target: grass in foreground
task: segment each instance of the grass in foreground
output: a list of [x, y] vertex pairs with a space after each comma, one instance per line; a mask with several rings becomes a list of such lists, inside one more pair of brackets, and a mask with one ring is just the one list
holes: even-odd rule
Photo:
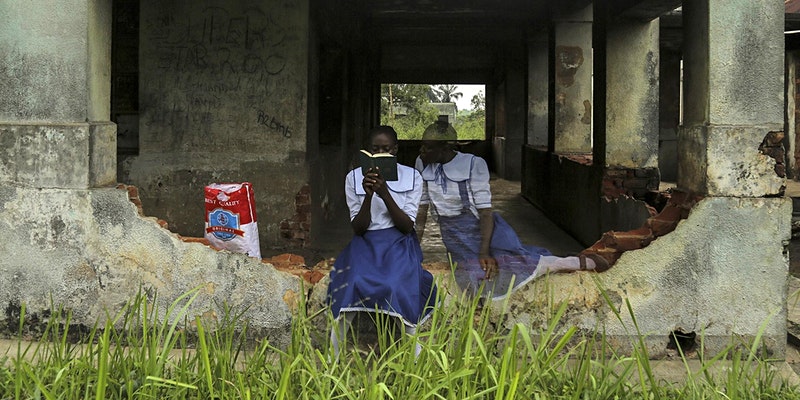
[[[678, 385], [657, 380], [642, 341], [634, 343], [634, 355], [617, 356], [601, 334], [581, 337], [575, 327], [556, 334], [565, 306], [555, 309], [550, 324], [543, 330], [517, 324], [508, 332], [494, 332], [486, 312], [473, 300], [450, 301], [436, 310], [428, 326], [415, 337], [392, 340], [392, 325], [379, 317], [376, 349], [363, 350], [365, 346], [348, 346], [338, 361], [331, 361], [326, 339], [328, 332], [317, 328], [312, 317], [302, 312], [293, 320], [291, 345], [281, 350], [265, 342], [245, 350], [247, 332], [234, 329], [247, 325], [230, 309], [213, 330], [200, 319], [192, 321], [197, 330], [190, 339], [177, 322], [186, 323], [186, 311], [198, 292], [192, 290], [166, 309], [167, 322], [159, 322], [153, 304], [140, 295], [115, 317], [89, 332], [86, 345], [68, 343], [69, 313], [53, 317], [40, 342], [18, 342], [16, 353], [8, 355], [0, 370], [0, 399], [405, 399], [800, 399], [797, 389], [780, 381], [768, 362], [757, 357], [758, 342], [745, 355], [733, 344], [729, 351], [704, 361], [700, 371], [687, 371], [688, 379]], [[418, 360], [413, 355], [414, 338], [424, 345]], [[717, 374], [711, 372], [723, 362], [727, 367]]]

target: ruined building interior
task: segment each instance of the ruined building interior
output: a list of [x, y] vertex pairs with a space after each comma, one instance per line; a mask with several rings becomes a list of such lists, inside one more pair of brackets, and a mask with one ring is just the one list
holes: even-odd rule
[[[341, 182], [369, 127], [378, 124], [381, 82], [483, 84], [486, 89], [486, 140], [473, 144], [500, 180], [518, 183], [521, 196], [581, 246], [603, 253], [615, 263], [608, 272], [564, 274], [531, 283], [511, 296], [512, 312], [504, 323], [542, 324], [542, 292], [571, 304], [563, 325], [590, 331], [600, 329], [623, 344], [631, 333], [600, 295], [601, 286], [617, 306], [630, 302], [652, 357], [666, 357], [671, 332], [703, 333], [709, 354], [728, 345], [732, 336], [748, 340], [762, 334], [767, 352], [778, 360], [785, 355], [787, 283], [792, 202], [784, 193], [787, 178], [796, 177], [794, 110], [797, 56], [787, 31], [797, 22], [780, 1], [675, 0], [577, 1], [519, 0], [497, 1], [359, 0], [205, 0], [64, 0], [51, 7], [30, 7], [24, 2], [0, 2], [0, 142], [0, 225], [7, 234], [0, 245], [0, 299], [9, 321], [23, 302], [31, 313], [46, 314], [52, 300], [74, 310], [73, 321], [90, 325], [143, 288], [167, 302], [199, 284], [205, 289], [192, 308], [199, 316], [225, 302], [248, 306], [246, 316], [257, 334], [285, 343], [297, 298], [309, 292], [309, 282], [245, 255], [217, 252], [191, 239], [203, 236], [203, 187], [212, 182], [252, 182], [255, 192], [262, 254], [298, 253], [314, 261], [334, 256], [350, 237]], [[415, 155], [418, 142], [402, 143], [401, 154]], [[324, 293], [324, 278], [310, 292]], [[660, 192], [665, 181], [676, 190]]]

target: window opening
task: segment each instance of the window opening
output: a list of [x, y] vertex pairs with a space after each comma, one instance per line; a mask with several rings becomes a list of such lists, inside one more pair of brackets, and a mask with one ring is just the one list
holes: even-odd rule
[[450, 122], [458, 134], [458, 141], [486, 140], [485, 85], [469, 84], [444, 84], [382, 83], [381, 88], [381, 124], [394, 126], [400, 140], [420, 140], [426, 127], [437, 120]]

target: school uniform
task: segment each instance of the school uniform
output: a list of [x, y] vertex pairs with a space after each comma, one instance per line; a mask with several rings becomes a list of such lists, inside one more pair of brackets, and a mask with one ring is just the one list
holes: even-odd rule
[[[364, 235], [356, 235], [337, 258], [330, 274], [331, 281], [327, 291], [334, 318], [340, 318], [340, 313], [354, 311], [379, 312], [400, 318], [406, 326], [415, 326], [423, 322], [430, 316], [436, 297], [436, 288], [431, 274], [422, 268], [422, 251], [415, 232], [404, 234], [394, 226], [385, 203], [377, 194], [373, 194], [371, 206], [371, 223]], [[396, 203], [411, 220], [415, 221], [422, 192], [422, 180], [417, 170], [398, 164], [398, 180], [386, 182], [390, 194]], [[366, 194], [362, 186], [363, 177], [360, 167], [348, 172], [345, 181], [345, 192], [351, 220], [358, 214]]]
[[461, 288], [477, 295], [491, 296], [498, 299], [536, 277], [535, 271], [540, 257], [552, 255], [548, 250], [540, 247], [521, 244], [516, 233], [499, 214], [493, 212], [494, 226], [489, 253], [498, 262], [498, 274], [488, 281], [479, 261], [481, 235], [478, 209], [491, 208], [490, 174], [485, 160], [472, 154], [458, 152], [450, 162], [424, 165], [419, 157], [414, 167], [420, 172], [424, 182], [420, 204], [430, 204], [431, 212], [439, 225], [443, 242], [452, 259], [456, 263], [455, 278]]

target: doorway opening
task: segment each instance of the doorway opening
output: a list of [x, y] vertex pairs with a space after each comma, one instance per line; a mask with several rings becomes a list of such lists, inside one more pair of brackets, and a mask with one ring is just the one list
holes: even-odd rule
[[390, 125], [397, 131], [400, 142], [399, 161], [403, 164], [413, 166], [420, 146], [423, 133], [428, 126], [437, 121], [444, 121], [450, 123], [457, 133], [458, 149], [486, 156], [486, 108], [485, 85], [481, 84], [418, 83], [381, 83], [380, 110], [380, 125]]

